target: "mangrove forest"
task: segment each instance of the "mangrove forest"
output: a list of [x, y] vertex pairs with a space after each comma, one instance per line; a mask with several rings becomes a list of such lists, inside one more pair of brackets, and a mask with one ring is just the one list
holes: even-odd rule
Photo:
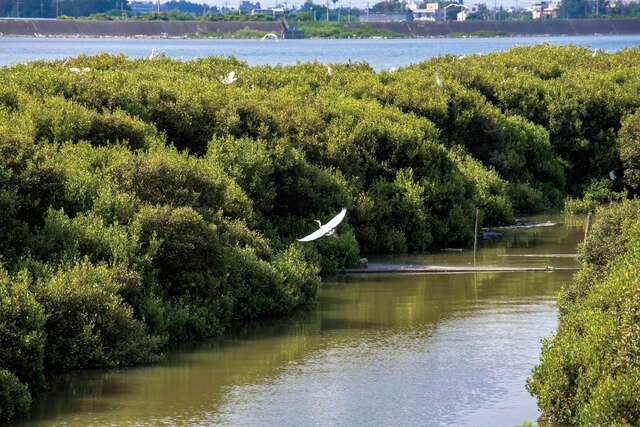
[[[292, 66], [251, 66], [233, 57], [212, 57], [183, 61], [159, 55], [140, 59], [108, 54], [17, 64], [0, 70], [0, 421], [22, 416], [47, 387], [47, 376], [63, 370], [118, 367], [155, 362], [170, 345], [219, 335], [238, 322], [283, 315], [313, 302], [322, 278], [357, 264], [361, 256], [472, 246], [477, 211], [481, 227], [511, 224], [519, 214], [566, 208], [570, 212], [598, 212], [590, 237], [580, 250], [583, 269], [561, 295], [559, 332], [544, 343], [541, 359], [527, 385], [545, 416], [558, 421], [589, 424], [640, 423], [640, 274], [640, 206], [633, 200], [640, 187], [640, 47], [608, 53], [581, 47], [543, 44], [480, 55], [445, 55], [399, 69], [376, 71], [367, 63], [302, 63]], [[343, 209], [348, 213], [334, 235], [308, 243], [296, 242]]]

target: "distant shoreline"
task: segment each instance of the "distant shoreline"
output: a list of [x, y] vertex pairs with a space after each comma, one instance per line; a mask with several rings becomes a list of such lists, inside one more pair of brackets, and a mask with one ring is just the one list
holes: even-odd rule
[[[0, 19], [0, 37], [69, 38], [170, 39], [191, 39], [208, 38], [206, 34], [220, 34], [209, 38], [254, 38], [240, 35], [235, 37], [234, 33], [241, 32], [246, 29], [259, 32], [281, 34], [285, 27], [279, 22], [231, 22], [197, 21], [104, 21], [70, 20]], [[510, 21], [412, 22], [368, 23], [375, 30], [397, 33], [402, 37], [421, 38], [437, 38], [457, 35], [468, 36], [477, 32], [484, 32], [507, 37], [518, 36], [557, 36], [622, 35], [640, 34], [640, 19], [628, 18], [624, 19], [597, 19], [534, 21]], [[344, 24], [344, 28], [357, 28], [359, 24]], [[393, 37], [369, 37], [360, 35], [352, 38], [395, 38]], [[317, 38], [350, 38], [348, 37], [313, 37]], [[292, 27], [299, 24], [291, 22]]]

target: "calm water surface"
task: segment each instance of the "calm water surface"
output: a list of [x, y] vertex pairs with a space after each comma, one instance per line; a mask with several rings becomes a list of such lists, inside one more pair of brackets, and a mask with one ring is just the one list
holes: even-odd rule
[[[172, 352], [165, 362], [154, 366], [123, 370], [75, 373], [60, 378], [54, 392], [35, 406], [29, 425], [275, 425], [279, 426], [334, 425], [412, 425], [509, 426], [539, 417], [535, 401], [524, 389], [525, 380], [539, 355], [541, 338], [550, 334], [557, 323], [554, 295], [571, 276], [566, 272], [503, 273], [341, 277], [322, 284], [318, 305], [289, 319], [254, 324], [228, 337]], [[483, 264], [506, 265], [575, 265], [571, 258], [545, 257], [549, 254], [573, 253], [582, 234], [582, 224], [564, 225], [507, 232], [501, 239], [482, 243], [478, 258]], [[472, 261], [472, 250], [462, 252], [391, 258], [395, 262], [429, 263], [461, 265]], [[536, 254], [542, 257], [503, 257], [512, 254]]]
[[123, 52], [131, 57], [148, 57], [153, 47], [174, 58], [185, 59], [215, 55], [235, 56], [253, 65], [291, 65], [298, 61], [345, 62], [350, 58], [354, 61], [367, 61], [377, 70], [416, 63], [440, 54], [454, 53], [461, 54], [485, 53], [497, 50], [505, 50], [516, 45], [529, 45], [547, 42], [557, 44], [574, 44], [612, 51], [640, 45], [640, 35], [615, 35], [611, 36], [553, 36], [482, 38], [384, 39], [380, 40], [358, 39], [324, 40], [320, 39], [268, 41], [239, 39], [216, 40], [152, 39], [32, 38], [0, 38], [0, 66], [39, 59], [54, 59], [77, 55], [81, 53], [94, 54], [104, 50], [113, 53]]

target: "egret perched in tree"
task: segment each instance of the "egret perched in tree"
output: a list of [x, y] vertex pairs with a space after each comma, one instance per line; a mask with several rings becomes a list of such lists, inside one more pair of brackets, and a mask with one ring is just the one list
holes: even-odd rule
[[155, 48], [152, 48], [152, 51], [148, 58], [150, 60], [154, 59], [156, 55], [156, 53]]
[[70, 69], [69, 67], [69, 71], [76, 73], [80, 73], [81, 72], [79, 68], [74, 67], [71, 67]]
[[306, 242], [315, 240], [323, 236], [329, 236], [335, 233], [335, 228], [339, 225], [344, 218], [346, 214], [346, 208], [342, 208], [341, 212], [324, 225], [323, 226], [319, 220], [315, 220], [319, 225], [319, 229], [312, 233], [304, 237], [296, 240], [302, 242]]
[[233, 71], [231, 71], [222, 81], [223, 84], [230, 84], [236, 81], [237, 79], [235, 76], [235, 72]]
[[439, 77], [437, 71], [435, 74], [437, 85], [441, 87], [442, 86], [442, 82]]
[[597, 54], [598, 50], [596, 49], [595, 49], [592, 55], [592, 57], [595, 57]]
[[332, 74], [332, 70], [330, 66], [327, 67], [327, 72], [330, 77]]

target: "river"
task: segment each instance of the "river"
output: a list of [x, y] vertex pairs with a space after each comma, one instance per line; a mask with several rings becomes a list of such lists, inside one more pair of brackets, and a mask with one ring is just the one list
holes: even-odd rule
[[[509, 426], [539, 417], [535, 400], [523, 388], [528, 374], [540, 355], [540, 339], [551, 334], [557, 324], [556, 293], [570, 278], [571, 272], [535, 272], [397, 275], [367, 275], [332, 278], [321, 285], [318, 304], [288, 318], [250, 324], [225, 337], [172, 351], [162, 363], [152, 366], [118, 370], [71, 373], [56, 377], [52, 393], [37, 401], [25, 426], [64, 425], [210, 425], [293, 426], [410, 425]], [[548, 255], [573, 254], [583, 234], [581, 221], [552, 226], [505, 231], [502, 237], [479, 243], [477, 262], [482, 265], [545, 266], [576, 266], [574, 258]], [[473, 262], [473, 250], [380, 258], [378, 262], [467, 265]], [[565, 221], [564, 217], [552, 217], [553, 221]]]
[[153, 48], [174, 58], [185, 60], [203, 56], [218, 55], [234, 56], [253, 65], [290, 65], [300, 61], [341, 62], [366, 60], [376, 70], [413, 64], [437, 55], [486, 53], [496, 50], [506, 50], [517, 45], [530, 45], [544, 43], [581, 45], [609, 51], [613, 51], [640, 45], [640, 35], [595, 35], [591, 36], [530, 36], [524, 37], [397, 39], [313, 39], [266, 41], [250, 39], [129, 39], [85, 38], [22, 38], [0, 37], [0, 66], [40, 59], [58, 59], [83, 53], [94, 54], [103, 51], [114, 53], [122, 52], [132, 57], [148, 57]]

